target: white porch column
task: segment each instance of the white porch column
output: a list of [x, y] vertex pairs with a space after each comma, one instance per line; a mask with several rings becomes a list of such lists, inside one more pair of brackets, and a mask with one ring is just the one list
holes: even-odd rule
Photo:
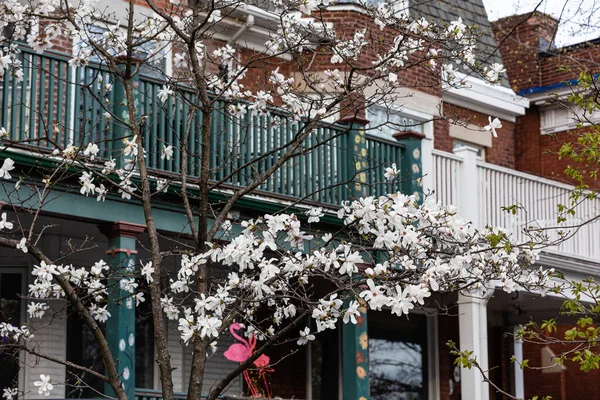
[[477, 163], [477, 149], [467, 146], [463, 146], [454, 151], [455, 154], [463, 159], [459, 169], [459, 189], [461, 194], [459, 198], [458, 210], [461, 216], [466, 219], [471, 221], [476, 228], [481, 228], [479, 218], [479, 186]]
[[[459, 313], [459, 349], [462, 351], [473, 351], [473, 356], [479, 364], [483, 372], [488, 370], [487, 310], [488, 295], [484, 298], [472, 297], [460, 294], [458, 299]], [[461, 368], [461, 396], [462, 400], [489, 400], [489, 386], [484, 380], [482, 374], [478, 369], [474, 368], [469, 369]]]
[[[490, 296], [480, 297], [473, 297], [460, 294], [458, 299], [459, 313], [459, 349], [473, 351], [473, 355], [483, 370], [488, 371], [487, 321], [487, 303]], [[463, 159], [459, 169], [459, 188], [461, 195], [459, 199], [458, 210], [461, 216], [471, 221], [476, 228], [480, 228], [480, 212], [477, 159], [477, 149], [466, 145], [455, 150], [455, 154]], [[461, 390], [462, 400], [489, 400], [489, 385], [485, 383], [480, 371], [474, 368], [469, 369], [461, 368]]]
[[519, 367], [519, 363], [523, 362], [523, 344], [522, 340], [515, 339], [520, 328], [519, 326], [515, 326], [513, 331], [514, 335], [514, 340], [513, 344], [514, 348], [514, 355], [517, 361], [513, 364], [514, 366], [515, 397], [520, 398], [525, 398], [524, 387], [524, 371]]
[[421, 141], [422, 183], [423, 193], [427, 194], [434, 190], [435, 190], [434, 173], [433, 148], [434, 150], [433, 137], [433, 122], [424, 124], [423, 134], [425, 134], [425, 138]]

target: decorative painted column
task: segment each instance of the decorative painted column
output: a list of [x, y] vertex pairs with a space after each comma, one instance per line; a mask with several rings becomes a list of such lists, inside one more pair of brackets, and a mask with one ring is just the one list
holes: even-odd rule
[[[342, 336], [342, 343], [343, 345], [342, 356], [343, 400], [370, 400], [369, 373], [369, 353], [368, 344], [369, 342], [367, 324], [367, 309], [362, 306], [358, 308], [361, 316], [357, 318], [357, 324], [348, 323], [343, 325]], [[348, 306], [348, 300], [345, 305]]]
[[[106, 253], [111, 258], [107, 261], [111, 267], [108, 283], [109, 287], [109, 301], [107, 309], [111, 314], [106, 323], [106, 337], [117, 366], [128, 399], [135, 399], [135, 296], [123, 289], [120, 281], [133, 275], [135, 266], [136, 244], [136, 237], [146, 229], [143, 225], [124, 222], [115, 222], [99, 226], [101, 232], [106, 235], [109, 241], [108, 249]], [[114, 396], [114, 392], [109, 385], [105, 383], [105, 395]]]
[[[489, 294], [482, 298], [478, 297], [470, 297], [459, 293], [458, 305], [459, 311], [459, 349], [462, 351], [473, 351], [473, 355], [483, 371], [488, 371], [488, 350], [487, 319], [487, 303], [489, 299]], [[476, 368], [461, 368], [461, 400], [489, 400], [489, 386], [484, 380], [481, 372]]]
[[423, 198], [422, 167], [422, 157], [421, 141], [426, 138], [423, 133], [412, 131], [402, 131], [393, 135], [394, 138], [405, 145], [404, 154], [403, 158], [400, 164], [400, 177], [402, 177], [402, 192], [407, 195], [414, 195], [418, 202], [422, 202]]
[[344, 179], [348, 180], [354, 176], [354, 180], [353, 184], [348, 183], [346, 186], [350, 197], [359, 197], [368, 196], [368, 188], [364, 185], [367, 181], [367, 167], [368, 169], [365, 127], [369, 121], [361, 117], [352, 115], [352, 116], [343, 117], [339, 122], [340, 124], [349, 125], [349, 131], [347, 135], [346, 150], [348, 154]]
[[[369, 377], [368, 338], [367, 309], [361, 305], [359, 309], [360, 315], [357, 319], [357, 324], [342, 324], [342, 372], [343, 400], [370, 400]], [[367, 180], [366, 171], [368, 167], [365, 128], [368, 123], [366, 119], [353, 115], [342, 118], [339, 123], [349, 125], [350, 129], [347, 138], [347, 147], [348, 159], [346, 168], [345, 179], [347, 180], [356, 174], [353, 184], [348, 184], [347, 186], [350, 197], [360, 197], [368, 195], [368, 188], [364, 185]], [[348, 300], [344, 306], [348, 306]]]

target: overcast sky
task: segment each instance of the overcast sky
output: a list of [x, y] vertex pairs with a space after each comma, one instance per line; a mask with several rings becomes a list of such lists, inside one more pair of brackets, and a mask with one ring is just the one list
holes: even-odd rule
[[567, 44], [571, 44], [600, 37], [600, 0], [540, 0], [506, 0], [483, 0], [490, 20], [494, 20], [511, 15], [531, 12], [539, 4], [537, 10], [561, 19], [562, 22], [559, 29], [556, 41], [559, 46]]

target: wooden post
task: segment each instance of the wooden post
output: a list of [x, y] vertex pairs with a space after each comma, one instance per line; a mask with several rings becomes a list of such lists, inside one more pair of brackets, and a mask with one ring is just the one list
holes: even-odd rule
[[346, 185], [350, 196], [355, 198], [368, 196], [368, 189], [365, 185], [367, 182], [367, 174], [366, 172], [368, 167], [365, 131], [364, 127], [368, 124], [368, 120], [357, 116], [349, 116], [341, 119], [338, 123], [342, 124], [349, 125], [349, 131], [347, 144], [348, 160], [344, 174], [345, 180], [348, 180], [354, 176], [353, 182]]
[[407, 195], [414, 195], [418, 202], [422, 202], [423, 198], [422, 170], [421, 149], [421, 141], [426, 137], [422, 133], [414, 131], [403, 131], [393, 134], [394, 138], [405, 145], [404, 155], [400, 163], [400, 176], [402, 180], [402, 192]]
[[[134, 275], [137, 235], [144, 232], [145, 226], [126, 222], [116, 222], [99, 226], [101, 230], [109, 239], [109, 247], [106, 253], [110, 258], [108, 263], [111, 267], [108, 281], [109, 291], [109, 300], [107, 309], [111, 314], [106, 323], [106, 338], [117, 365], [121, 380], [128, 399], [135, 399], [135, 295], [124, 290], [121, 281]], [[111, 386], [105, 383], [105, 395], [114, 396]]]
[[369, 363], [367, 313], [367, 309], [362, 306], [359, 309], [360, 315], [357, 319], [357, 324], [348, 323], [343, 325], [342, 337], [343, 351], [342, 356], [343, 400], [369, 400], [370, 396], [369, 377]]

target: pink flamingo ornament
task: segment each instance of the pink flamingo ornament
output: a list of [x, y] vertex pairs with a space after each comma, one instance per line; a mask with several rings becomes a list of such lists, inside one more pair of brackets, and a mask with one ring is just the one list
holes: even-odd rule
[[[243, 325], [239, 323], [232, 323], [229, 328], [231, 335], [241, 343], [233, 343], [224, 353], [224, 355], [229, 361], [244, 362], [252, 355], [256, 346], [256, 338], [254, 334], [252, 334], [248, 341], [236, 333], [239, 330], [243, 328]], [[269, 400], [271, 397], [266, 379], [265, 372], [273, 372], [273, 369], [264, 368], [269, 365], [270, 359], [269, 357], [263, 354], [252, 363], [259, 368], [260, 374], [263, 378]], [[244, 370], [243, 375], [246, 382], [253, 397], [259, 397], [260, 395], [252, 383], [247, 370]]]

